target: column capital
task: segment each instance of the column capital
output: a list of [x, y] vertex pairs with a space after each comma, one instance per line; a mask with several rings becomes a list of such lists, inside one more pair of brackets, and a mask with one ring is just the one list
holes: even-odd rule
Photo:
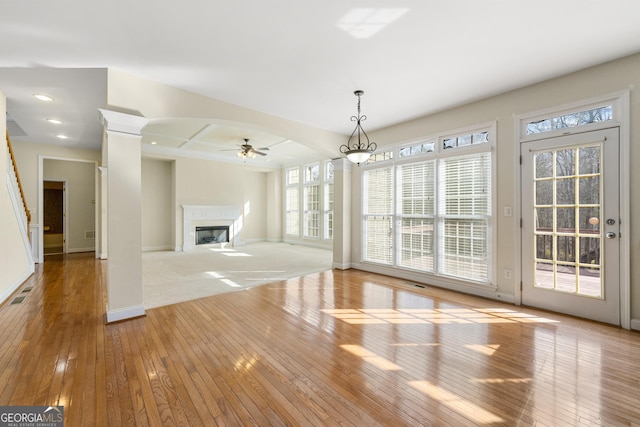
[[136, 115], [107, 109], [98, 109], [99, 113], [99, 119], [107, 131], [111, 131], [116, 132], [140, 136], [142, 129], [150, 120], [140, 115]]
[[352, 167], [353, 163], [347, 159], [343, 157], [338, 158], [332, 159], [332, 162], [334, 166], [334, 170], [337, 171], [351, 171], [353, 166]]

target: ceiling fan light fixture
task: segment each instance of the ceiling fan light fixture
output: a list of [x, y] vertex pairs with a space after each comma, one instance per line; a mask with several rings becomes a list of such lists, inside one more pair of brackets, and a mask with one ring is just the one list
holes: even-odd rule
[[356, 126], [349, 138], [346, 144], [340, 145], [340, 152], [346, 155], [348, 160], [359, 165], [367, 161], [377, 148], [377, 144], [374, 142], [370, 142], [369, 138], [362, 126], [361, 122], [367, 119], [366, 115], [361, 115], [360, 98], [365, 92], [361, 90], [357, 90], [353, 93], [358, 97], [357, 110], [357, 115], [351, 116], [350, 120], [356, 122]]

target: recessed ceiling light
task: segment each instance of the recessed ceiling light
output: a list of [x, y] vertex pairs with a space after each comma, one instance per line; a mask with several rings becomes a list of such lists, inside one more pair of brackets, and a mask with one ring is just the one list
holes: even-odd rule
[[53, 101], [53, 98], [47, 95], [41, 94], [34, 94], [33, 96], [42, 101], [48, 101], [46, 102]]
[[151, 141], [151, 145], [155, 145], [158, 143], [155, 141]]
[[63, 123], [59, 120], [55, 119], [47, 119], [48, 122], [54, 124], [58, 125]]
[[67, 136], [63, 134], [57, 134], [56, 137], [60, 139], [68, 139], [68, 136]]

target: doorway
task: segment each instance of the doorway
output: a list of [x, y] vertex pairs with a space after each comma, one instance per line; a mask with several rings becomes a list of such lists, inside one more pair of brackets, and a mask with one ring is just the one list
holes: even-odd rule
[[528, 305], [617, 325], [621, 325], [620, 298], [620, 227], [619, 128], [607, 129], [554, 137], [522, 143], [522, 303]]
[[65, 225], [66, 209], [66, 185], [64, 181], [43, 181], [43, 250], [45, 256], [50, 255], [66, 253], [65, 246], [65, 233], [66, 229]]

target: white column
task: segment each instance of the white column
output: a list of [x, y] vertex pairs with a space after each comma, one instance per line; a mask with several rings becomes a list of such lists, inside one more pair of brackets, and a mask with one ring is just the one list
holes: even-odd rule
[[[108, 259], [108, 244], [107, 231], [108, 229], [107, 218], [108, 220], [107, 209], [108, 204], [107, 199], [107, 179], [108, 169], [105, 167], [98, 167], [98, 174], [97, 199], [98, 205], [98, 227], [96, 235], [96, 257], [100, 259]], [[106, 148], [106, 138], [104, 142]]]
[[347, 269], [351, 268], [351, 214], [352, 210], [351, 205], [351, 191], [352, 169], [352, 163], [345, 158], [333, 159], [334, 169], [334, 219], [333, 242], [333, 267], [339, 269]]
[[105, 127], [106, 135], [104, 142], [103, 163], [108, 169], [108, 173], [103, 175], [103, 181], [106, 181], [106, 196], [101, 199], [106, 205], [106, 240], [108, 257], [107, 266], [107, 323], [145, 315], [143, 300], [141, 245], [141, 130], [147, 122], [146, 118], [107, 110], [100, 110], [102, 120]]

